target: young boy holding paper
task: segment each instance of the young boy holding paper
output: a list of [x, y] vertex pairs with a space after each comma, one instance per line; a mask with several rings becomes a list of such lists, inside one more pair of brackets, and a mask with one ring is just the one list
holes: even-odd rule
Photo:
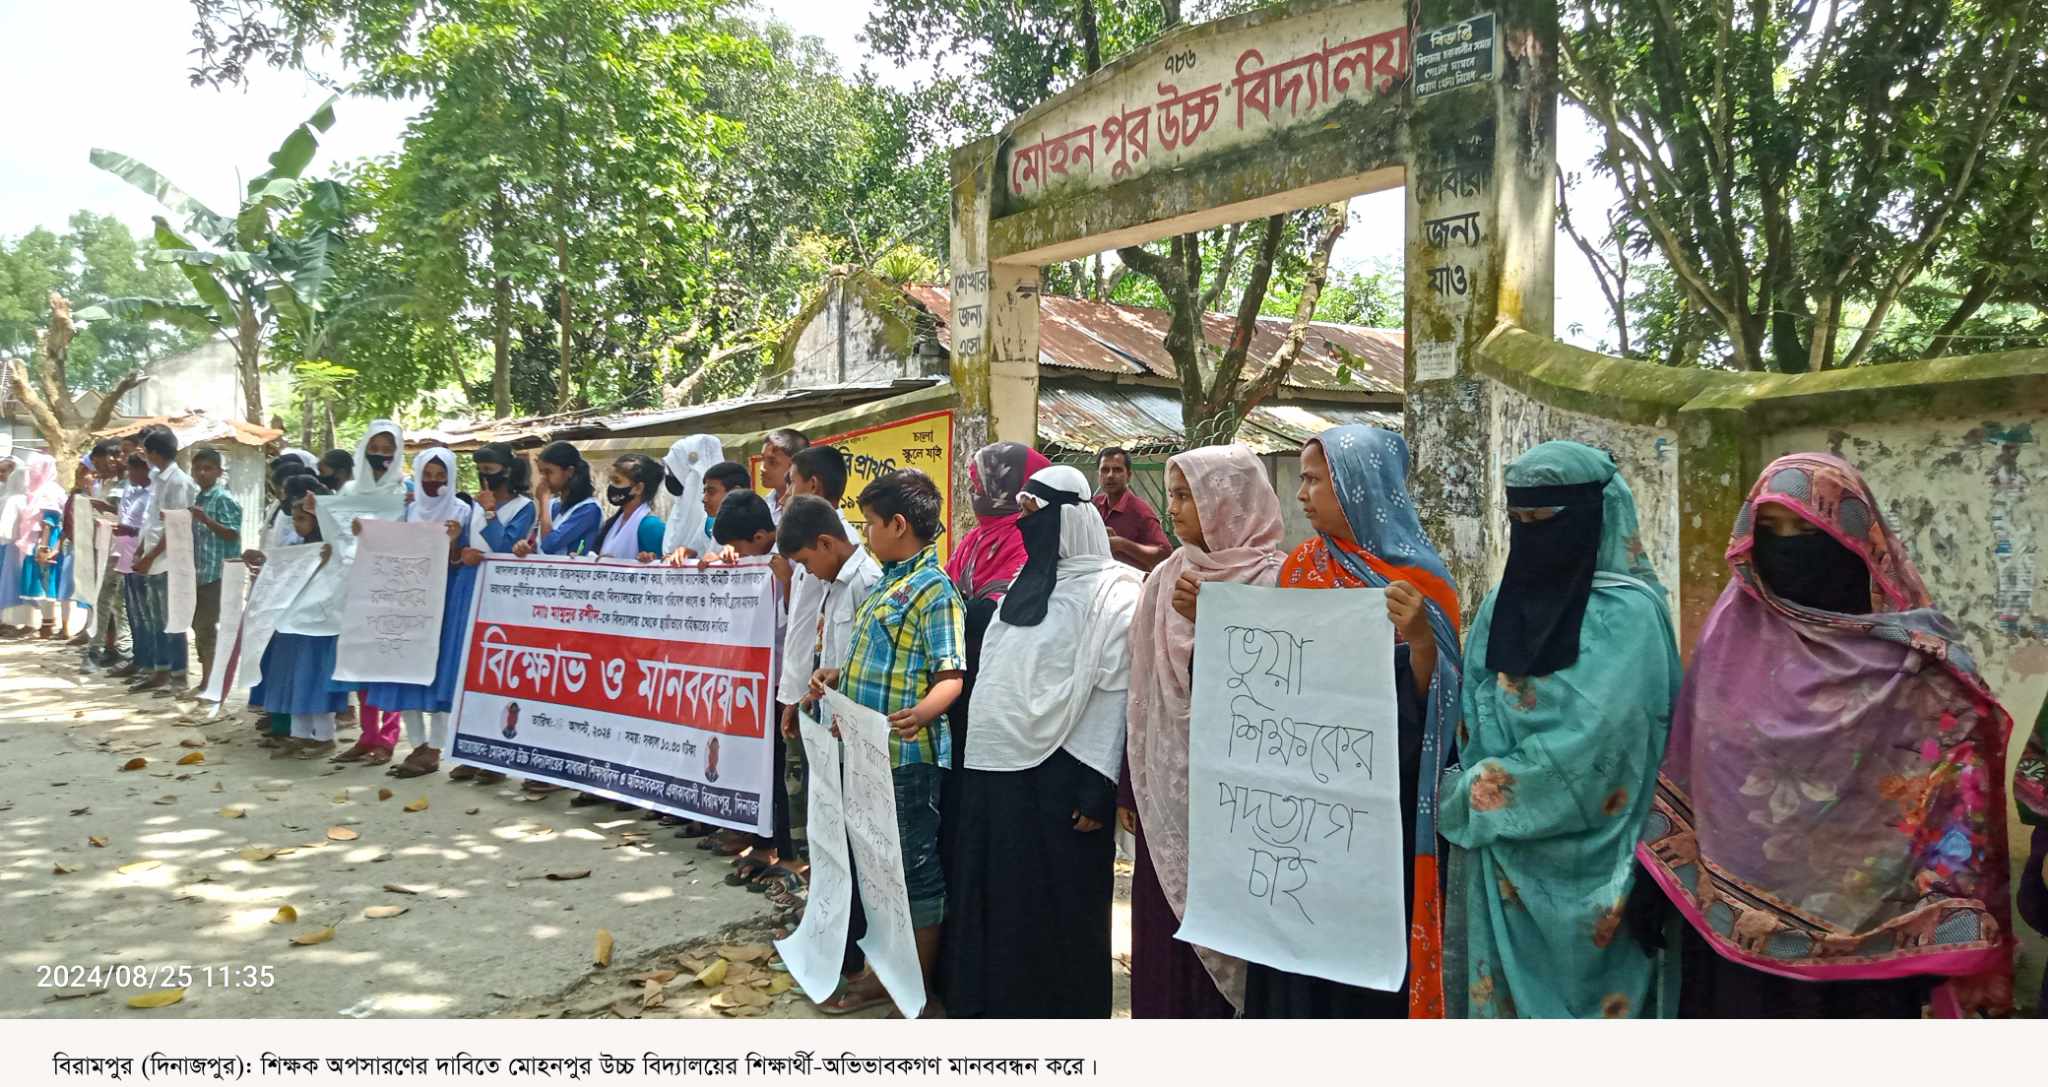
[[[820, 668], [811, 685], [814, 698], [829, 687], [841, 690], [857, 704], [886, 715], [892, 728], [888, 741], [908, 902], [927, 994], [932, 994], [946, 892], [939, 854], [939, 804], [943, 770], [951, 764], [950, 734], [941, 718], [963, 690], [965, 663], [964, 607], [939, 558], [935, 541], [942, 528], [943, 499], [931, 478], [914, 469], [898, 469], [876, 478], [859, 496], [869, 550], [883, 565], [879, 580], [857, 610], [844, 668]], [[865, 934], [865, 919], [857, 898], [840, 992], [820, 1007], [828, 1014], [845, 1014], [889, 1000], [854, 941]]]

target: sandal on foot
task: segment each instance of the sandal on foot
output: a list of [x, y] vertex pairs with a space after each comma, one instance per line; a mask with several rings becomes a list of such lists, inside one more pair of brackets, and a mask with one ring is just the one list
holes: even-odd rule
[[388, 775], [403, 779], [408, 779], [433, 774], [439, 770], [439, 754], [425, 747], [415, 747], [405, 760], [387, 770]]
[[476, 774], [474, 780], [477, 785], [492, 785], [505, 782], [508, 776], [503, 772], [479, 769]]
[[390, 762], [394, 754], [393, 749], [382, 747], [372, 749], [361, 761], [364, 765], [369, 766], [384, 765]]
[[781, 888], [792, 894], [800, 892], [804, 886], [801, 878], [793, 871], [778, 863], [769, 865], [756, 872], [754, 878], [748, 882], [746, 888], [750, 893], [765, 894], [772, 889]]
[[449, 780], [458, 782], [470, 780], [477, 777], [480, 772], [475, 766], [466, 764], [454, 768], [449, 773]]
[[892, 1003], [886, 991], [871, 974], [849, 982], [843, 982], [839, 990], [829, 999], [815, 1005], [821, 1013], [830, 1016], [843, 1016]]
[[373, 746], [357, 743], [331, 760], [336, 763], [351, 763], [363, 760], [376, 750]]
[[570, 807], [586, 807], [605, 802], [606, 798], [593, 793], [580, 792], [570, 800]]
[[773, 866], [773, 862], [746, 856], [736, 863], [734, 871], [724, 877], [723, 882], [730, 886], [745, 886], [768, 868]]

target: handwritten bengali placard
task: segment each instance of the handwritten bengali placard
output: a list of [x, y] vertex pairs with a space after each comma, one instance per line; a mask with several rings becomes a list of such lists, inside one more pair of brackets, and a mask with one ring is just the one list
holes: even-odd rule
[[1385, 991], [1397, 990], [1406, 972], [1404, 860], [1392, 631], [1382, 589], [1310, 591], [1213, 584], [1203, 590], [1197, 622], [1190, 740], [1188, 900], [1179, 939], [1283, 970]]
[[1013, 211], [1058, 193], [1101, 188], [1183, 163], [1202, 155], [1254, 142], [1290, 128], [1319, 124], [1344, 102], [1395, 98], [1410, 74], [1411, 46], [1404, 6], [1393, 2], [1336, 5], [1288, 18], [1253, 20], [1235, 32], [1167, 37], [1122, 64], [1099, 85], [1028, 117], [1004, 139], [999, 176]]
[[468, 622], [460, 684], [452, 710], [454, 761], [575, 788], [722, 826], [770, 833], [772, 812], [765, 798], [770, 783], [777, 651], [775, 582], [765, 559], [703, 569], [545, 557], [493, 558], [481, 566]]
[[449, 539], [444, 523], [363, 519], [355, 557], [346, 577], [346, 609], [351, 618], [338, 637], [335, 680], [430, 685], [436, 676], [448, 571]]
[[[941, 525], [951, 525], [952, 501], [951, 493], [953, 413], [947, 409], [851, 431], [811, 439], [813, 445], [830, 445], [840, 449], [847, 458], [849, 475], [839, 511], [857, 529], [864, 523], [857, 502], [861, 490], [880, 475], [901, 468], [916, 468], [932, 478], [939, 488], [942, 500]], [[948, 532], [939, 538], [940, 561], [950, 556], [951, 538]], [[751, 458], [752, 474], [760, 485], [760, 457]]]

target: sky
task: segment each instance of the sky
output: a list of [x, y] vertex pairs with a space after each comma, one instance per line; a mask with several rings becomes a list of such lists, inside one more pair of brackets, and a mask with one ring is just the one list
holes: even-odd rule
[[[262, 170], [277, 144], [327, 98], [327, 90], [303, 76], [257, 68], [246, 90], [190, 86], [191, 8], [184, 0], [0, 0], [0, 40], [16, 44], [0, 77], [0, 176], [0, 237], [15, 238], [39, 225], [59, 230], [79, 208], [117, 216], [142, 235], [159, 209], [152, 199], [87, 162], [91, 148], [105, 147], [144, 161], [213, 210], [232, 213], [244, 178]], [[349, 96], [340, 101], [313, 171], [329, 163], [396, 151], [414, 104]], [[868, 56], [859, 39], [873, 0], [757, 0], [756, 9], [824, 40], [851, 74]], [[1353, 200], [1354, 221], [1332, 260], [1342, 270], [1401, 260], [1403, 199], [1396, 189]], [[1560, 236], [1556, 260], [1559, 337], [1591, 347], [1610, 325], [1605, 304], [1581, 254]], [[1568, 113], [1561, 119], [1560, 161], [1566, 170], [1582, 171], [1594, 141], [1584, 121]], [[1595, 223], [1613, 191], [1589, 180], [1583, 218]], [[909, 79], [911, 74], [888, 72], [891, 83]], [[1581, 336], [1567, 333], [1574, 322], [1586, 326]]]

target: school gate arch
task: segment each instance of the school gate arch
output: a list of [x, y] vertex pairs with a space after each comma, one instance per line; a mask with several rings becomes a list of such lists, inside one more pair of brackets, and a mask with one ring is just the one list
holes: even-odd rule
[[1552, 334], [1557, 18], [1554, 0], [1412, 0], [1297, 0], [1206, 24], [1180, 27], [951, 155], [952, 376], [961, 409], [955, 430], [954, 485], [964, 494], [973, 452], [988, 441], [1035, 439], [1040, 267], [1048, 263], [1405, 185], [1406, 432], [1416, 455], [1414, 497], [1470, 600], [1476, 601], [1496, 528], [1486, 519], [1486, 460], [1495, 432], [1472, 361], [1479, 342], [1503, 319], [1547, 339]]

